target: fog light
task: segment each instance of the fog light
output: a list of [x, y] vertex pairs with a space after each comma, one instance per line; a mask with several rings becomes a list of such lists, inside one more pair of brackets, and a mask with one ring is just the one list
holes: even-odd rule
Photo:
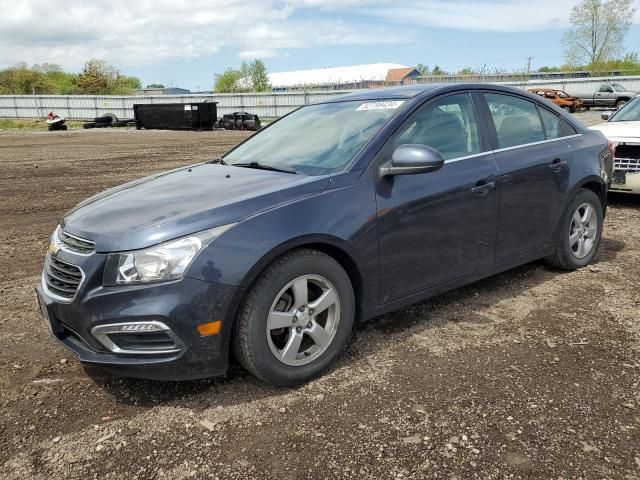
[[126, 332], [140, 332], [161, 331], [166, 330], [166, 327], [153, 323], [142, 323], [138, 324], [125, 324], [120, 327], [119, 331]]
[[221, 320], [211, 322], [202, 324], [196, 326], [198, 332], [201, 336], [205, 336], [214, 335], [219, 333], [221, 328]]

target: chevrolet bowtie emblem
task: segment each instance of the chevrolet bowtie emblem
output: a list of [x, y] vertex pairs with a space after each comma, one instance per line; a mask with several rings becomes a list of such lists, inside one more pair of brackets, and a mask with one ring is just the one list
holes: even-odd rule
[[48, 252], [53, 255], [57, 254], [58, 250], [59, 252], [59, 247], [55, 242], [51, 241], [48, 248]]

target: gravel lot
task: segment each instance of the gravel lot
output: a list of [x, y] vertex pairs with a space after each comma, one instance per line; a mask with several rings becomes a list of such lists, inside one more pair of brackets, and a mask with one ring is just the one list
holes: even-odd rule
[[[539, 261], [378, 319], [357, 329], [346, 353], [329, 374], [298, 389], [277, 389], [265, 386], [236, 366], [225, 379], [178, 383], [161, 383], [108, 377], [95, 370], [84, 370], [69, 353], [51, 338], [39, 314], [34, 292], [49, 236], [63, 212], [87, 196], [127, 180], [219, 155], [246, 136], [240, 132], [170, 132], [123, 130], [0, 134], [0, 259], [0, 479], [22, 479], [327, 478], [640, 478], [640, 198], [612, 197], [598, 263], [574, 273], [555, 272]], [[598, 123], [600, 111], [580, 114], [584, 123]]]

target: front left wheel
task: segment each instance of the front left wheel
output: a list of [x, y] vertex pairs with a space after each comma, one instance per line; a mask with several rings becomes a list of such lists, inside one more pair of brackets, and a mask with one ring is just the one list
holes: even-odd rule
[[300, 249], [286, 254], [276, 260], [262, 273], [248, 292], [234, 327], [233, 345], [236, 356], [242, 365], [257, 377], [268, 383], [281, 386], [291, 386], [303, 383], [317, 376], [329, 368], [345, 347], [353, 325], [355, 313], [355, 302], [353, 288], [348, 275], [342, 267], [334, 258], [316, 250]]

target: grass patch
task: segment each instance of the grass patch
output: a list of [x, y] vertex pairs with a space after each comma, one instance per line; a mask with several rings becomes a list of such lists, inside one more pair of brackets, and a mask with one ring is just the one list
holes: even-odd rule
[[[0, 131], [10, 130], [31, 131], [47, 131], [47, 125], [45, 120], [19, 119], [0, 119]], [[84, 122], [67, 120], [65, 123], [68, 129], [81, 129]]]

